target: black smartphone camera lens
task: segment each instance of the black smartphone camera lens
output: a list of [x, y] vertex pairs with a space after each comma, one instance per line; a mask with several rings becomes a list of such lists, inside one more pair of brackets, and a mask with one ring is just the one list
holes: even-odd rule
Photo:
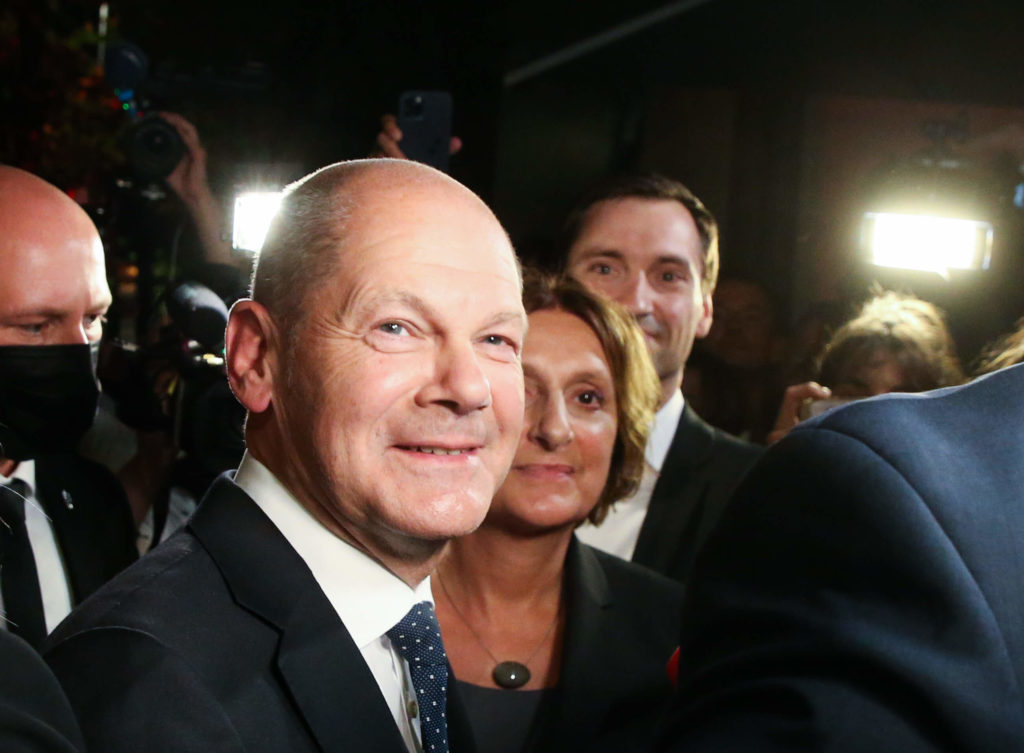
[[403, 101], [403, 117], [410, 119], [418, 119], [423, 117], [424, 113], [424, 102], [421, 96], [417, 95], [406, 99]]

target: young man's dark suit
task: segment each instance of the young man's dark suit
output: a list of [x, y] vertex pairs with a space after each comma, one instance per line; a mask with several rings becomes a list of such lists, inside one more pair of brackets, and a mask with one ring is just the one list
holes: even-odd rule
[[855, 403], [799, 427], [766, 454], [740, 488], [696, 564], [683, 608], [679, 697], [663, 750], [695, 752], [731, 750], [926, 753], [941, 751], [1006, 753], [1024, 748], [1024, 368], [1018, 365], [962, 387], [927, 394], [890, 396]]
[[[408, 753], [394, 720], [362, 655], [304, 562], [247, 494], [224, 476], [214, 484], [187, 527], [88, 600], [51, 635], [46, 658], [61, 681], [82, 726], [89, 749], [109, 753], [136, 751], [157, 752], [303, 751]], [[453, 752], [473, 750], [457, 699], [450, 692], [448, 724]]]
[[687, 581], [696, 554], [719, 517], [726, 503], [746, 472], [763, 452], [763, 448], [741, 440], [707, 424], [686, 404], [653, 492], [648, 510], [631, 560], [681, 582]]

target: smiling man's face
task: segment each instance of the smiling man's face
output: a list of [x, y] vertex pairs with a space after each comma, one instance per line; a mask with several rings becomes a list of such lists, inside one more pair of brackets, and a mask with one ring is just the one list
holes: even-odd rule
[[600, 201], [591, 207], [583, 218], [579, 234], [569, 250], [567, 269], [569, 274], [590, 289], [623, 305], [633, 314], [644, 333], [662, 388], [664, 400], [680, 387], [684, 365], [695, 339], [707, 335], [712, 319], [711, 297], [703, 288], [703, 247], [697, 227], [688, 210], [677, 200], [628, 197]]
[[302, 491], [338, 527], [367, 550], [399, 556], [419, 543], [441, 541], [473, 531], [484, 517], [494, 492], [505, 477], [518, 441], [524, 413], [521, 351], [525, 325], [517, 266], [507, 236], [487, 209], [462, 187], [437, 183], [386, 193], [363, 207], [347, 222], [345, 246], [334, 279], [318, 286], [307, 302], [307, 312], [276, 383], [285, 385], [273, 398], [278, 419], [304, 465], [309, 488]]

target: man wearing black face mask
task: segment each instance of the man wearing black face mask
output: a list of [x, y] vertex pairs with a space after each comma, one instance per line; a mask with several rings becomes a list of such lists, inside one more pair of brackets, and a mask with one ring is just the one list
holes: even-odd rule
[[110, 303], [101, 240], [91, 220], [77, 204], [53, 186], [21, 170], [0, 165], [0, 481], [0, 627], [20, 635], [36, 648], [73, 606], [135, 558], [131, 515], [120, 485], [105, 469], [73, 454], [76, 445], [93, 420], [99, 391], [95, 368], [103, 317]]

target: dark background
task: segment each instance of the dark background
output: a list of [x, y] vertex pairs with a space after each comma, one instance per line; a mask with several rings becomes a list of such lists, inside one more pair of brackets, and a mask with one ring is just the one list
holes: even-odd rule
[[[892, 0], [881, 2], [714, 0], [675, 3], [641, 0], [629, 3], [522, 0], [514, 3], [365, 0], [256, 4], [218, 0], [136, 0], [111, 4], [116, 35], [139, 45], [150, 57], [153, 76], [167, 83], [158, 105], [181, 112], [196, 124], [210, 153], [211, 178], [218, 193], [229, 199], [245, 164], [290, 163], [299, 174], [332, 161], [362, 156], [371, 151], [380, 113], [392, 111], [404, 89], [441, 88], [454, 93], [455, 131], [466, 141], [452, 172], [490, 201], [525, 257], [545, 254], [572, 199], [588, 181], [612, 170], [657, 169], [681, 179], [703, 197], [721, 221], [724, 270], [763, 279], [790, 321], [813, 301], [857, 297], [868, 282], [855, 251], [854, 218], [871, 176], [929, 146], [928, 124], [956, 123], [957, 149], [999, 133], [978, 161], [997, 187], [992, 196], [997, 232], [993, 269], [963, 279], [910, 281], [921, 293], [949, 307], [957, 337], [966, 351], [1010, 325], [1023, 312], [1018, 218], [1007, 199], [1018, 176], [1017, 130], [1023, 125], [1024, 3], [1010, 1]], [[33, 169], [66, 188], [89, 183], [116, 159], [117, 142], [103, 135], [119, 127], [110, 111], [88, 121], [97, 157], [72, 133], [47, 151], [46, 142], [68, 115], [52, 102], [67, 96], [74, 55], [89, 51], [87, 41], [68, 53], [65, 42], [95, 18], [96, 3], [15, 0], [0, 16], [3, 125], [0, 159]], [[547, 56], [660, 11], [663, 20], [532, 76], [527, 67]], [[104, 190], [93, 188], [92, 203], [103, 204]]]

